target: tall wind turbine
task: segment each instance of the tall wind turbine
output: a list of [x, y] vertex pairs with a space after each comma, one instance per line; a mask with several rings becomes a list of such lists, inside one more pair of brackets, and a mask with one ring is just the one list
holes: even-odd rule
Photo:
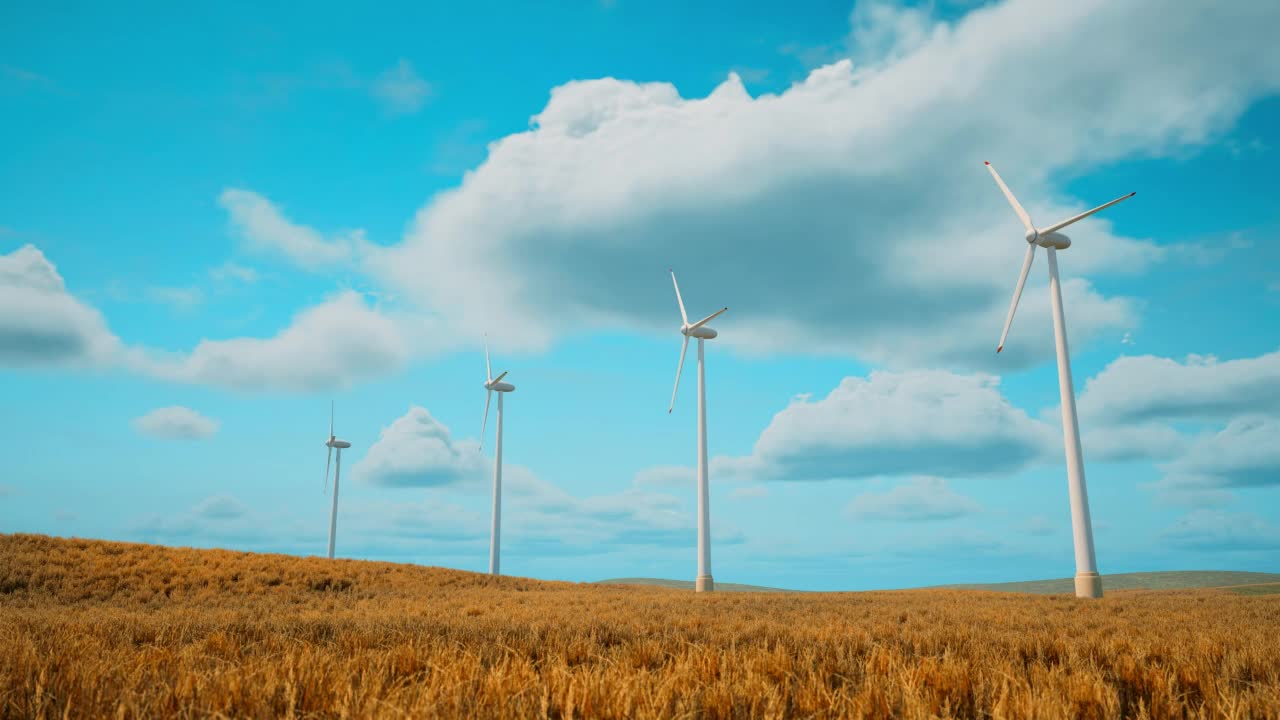
[[681, 333], [684, 337], [669, 412], [672, 413], [690, 337], [698, 338], [698, 557], [696, 584], [696, 592], [709, 592], [714, 590], [710, 556], [709, 497], [707, 449], [704, 349], [704, 340], [716, 338], [718, 333], [706, 324], [726, 311], [726, 307], [690, 325], [673, 269], [671, 274], [682, 319]]
[[508, 374], [505, 370], [496, 378], [492, 377], [487, 339], [485, 343], [485, 355], [487, 379], [483, 386], [487, 389], [484, 419], [482, 424], [481, 449], [487, 426], [487, 419], [493, 392], [497, 392], [495, 468], [494, 474], [489, 575], [499, 575], [500, 547], [501, 492], [502, 470], [503, 410], [503, 394], [514, 391], [516, 386], [501, 380]]
[[328, 544], [328, 559], [334, 558], [336, 529], [336, 519], [338, 504], [338, 494], [341, 459], [341, 451], [352, 446], [349, 442], [337, 439], [334, 433], [334, 411], [333, 404], [331, 400], [331, 412], [330, 435], [328, 441], [324, 444], [329, 448], [326, 466], [325, 487], [327, 493], [330, 465], [333, 460], [334, 449], [337, 449], [337, 458], [334, 467], [332, 505]]
[[1024, 226], [1027, 251], [1015, 289], [997, 351], [1002, 350], [1038, 245], [1046, 248], [1050, 282], [1050, 292], [1054, 324], [1067, 471], [1068, 476], [1076, 569], [1074, 584], [1076, 596], [1083, 598], [1102, 598], [1102, 582], [1097, 570], [1076, 410], [1056, 252], [1068, 248], [1072, 241], [1059, 230], [1102, 210], [1134, 196], [1133, 192], [1085, 212], [1044, 228], [1035, 228], [1030, 217], [988, 161], [986, 166]]

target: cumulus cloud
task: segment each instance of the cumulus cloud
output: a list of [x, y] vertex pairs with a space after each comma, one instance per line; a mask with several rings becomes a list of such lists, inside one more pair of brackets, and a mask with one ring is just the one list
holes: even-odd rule
[[233, 229], [251, 249], [283, 255], [303, 269], [316, 270], [338, 264], [351, 259], [357, 250], [367, 245], [363, 232], [358, 230], [328, 240], [314, 229], [295, 223], [285, 216], [282, 210], [262, 195], [246, 189], [228, 188], [219, 196], [219, 203], [228, 212]]
[[294, 317], [290, 326], [270, 338], [237, 338], [225, 340], [203, 340], [189, 353], [134, 353], [130, 361], [137, 370], [162, 379], [210, 385], [245, 391], [269, 390], [308, 391], [346, 387], [357, 381], [371, 379], [400, 369], [407, 361], [410, 353], [401, 328], [393, 318], [367, 305], [360, 293], [345, 291], [316, 306], [303, 310]]
[[0, 366], [21, 367], [80, 366], [103, 364], [113, 359], [121, 343], [108, 329], [105, 321], [97, 310], [81, 302], [68, 292], [63, 279], [53, 264], [35, 246], [27, 244], [6, 255], [0, 255]]
[[883, 493], [868, 492], [855, 497], [845, 510], [850, 517], [858, 520], [883, 521], [921, 522], [953, 519], [980, 512], [982, 508], [973, 500], [952, 490], [945, 479], [934, 477], [916, 477]]
[[[858, 31], [892, 60], [858, 71], [848, 60], [820, 68], [783, 93], [752, 98], [733, 75], [705, 98], [683, 99], [672, 85], [601, 78], [557, 86], [529, 130], [496, 140], [484, 163], [422, 209], [402, 245], [376, 258], [375, 272], [425, 306], [452, 310], [460, 331], [488, 327], [514, 345], [539, 348], [561, 334], [607, 327], [653, 330], [670, 325], [674, 311], [664, 268], [682, 269], [689, 305], [734, 308], [721, 324], [723, 342], [753, 349], [847, 353], [875, 363], [915, 366], [937, 362], [1009, 369], [1053, 356], [1044, 262], [1038, 264], [1005, 354], [996, 359], [994, 346], [1022, 254], [1021, 227], [980, 163], [992, 159], [1039, 222], [1048, 223], [1132, 189], [1119, 187], [1105, 197], [1069, 198], [1055, 192], [1055, 178], [1125, 157], [1165, 153], [1208, 141], [1228, 129], [1250, 102], [1280, 87], [1280, 49], [1265, 30], [1280, 21], [1280, 10], [1265, 2], [1189, 7], [1171, 14], [1156, 0], [1061, 2], [1011, 0], [972, 12], [953, 25], [870, 12]], [[1119, 335], [1136, 321], [1137, 304], [1099, 293], [1081, 274], [1139, 270], [1163, 255], [1153, 243], [1115, 234], [1110, 223], [1130, 211], [1123, 205], [1071, 228], [1076, 244], [1062, 256], [1071, 338], [1078, 348], [1105, 331]], [[1143, 52], [1133, 52], [1133, 28], [1142, 27]]]
[[166, 439], [201, 439], [213, 436], [219, 428], [219, 422], [204, 416], [192, 409], [181, 406], [170, 406], [157, 409], [133, 420], [133, 425], [138, 432], [154, 437]]
[[[679, 498], [636, 485], [617, 493], [578, 498], [517, 464], [503, 463], [504, 501], [504, 538], [555, 545], [555, 552], [604, 552], [618, 545], [650, 545], [677, 546], [696, 537], [696, 523]], [[352, 470], [361, 482], [394, 487], [456, 488], [468, 492], [488, 492], [494, 461], [480, 453], [475, 440], [453, 438], [448, 428], [433, 417], [427, 409], [415, 405], [381, 432], [378, 440]], [[741, 532], [727, 525], [713, 526], [713, 537], [723, 542], [741, 542]]]
[[218, 495], [209, 497], [200, 502], [192, 511], [195, 516], [212, 519], [228, 519], [242, 517], [248, 513], [248, 508], [236, 498], [228, 495]]
[[371, 93], [383, 105], [384, 109], [393, 114], [403, 114], [414, 113], [421, 109], [431, 94], [431, 85], [418, 76], [409, 60], [401, 58], [396, 65], [380, 74], [371, 86]]
[[915, 474], [951, 477], [1015, 472], [1043, 457], [1055, 441], [1051, 429], [1010, 404], [998, 390], [999, 378], [983, 374], [961, 375], [943, 371], [911, 371], [900, 373], [873, 371], [867, 378], [847, 377], [825, 398], [816, 402], [799, 398], [775, 416], [756, 442], [749, 463], [760, 479], [799, 481]]
[[1168, 486], [1187, 488], [1239, 488], [1280, 486], [1280, 420], [1269, 416], [1247, 415], [1232, 420], [1219, 433], [1199, 437], [1185, 455], [1164, 467]]
[[1280, 350], [1254, 358], [1220, 361], [1212, 356], [1190, 355], [1182, 361], [1148, 355], [1119, 358], [1086, 383], [1078, 404], [1081, 417], [1105, 419], [1111, 423], [1193, 419], [1222, 420], [1244, 413], [1272, 411], [1280, 405]]
[[1215, 510], [1200, 509], [1192, 511], [1163, 533], [1163, 537], [1173, 545], [1186, 549], [1209, 552], [1232, 551], [1263, 551], [1280, 550], [1280, 529], [1268, 523], [1256, 514], [1243, 512], [1237, 513]]
[[489, 466], [475, 441], [465, 440], [455, 443], [448, 427], [436, 420], [425, 408], [413, 405], [406, 414], [381, 431], [378, 439], [353, 469], [354, 478], [371, 484], [396, 487], [427, 487], [480, 482]]

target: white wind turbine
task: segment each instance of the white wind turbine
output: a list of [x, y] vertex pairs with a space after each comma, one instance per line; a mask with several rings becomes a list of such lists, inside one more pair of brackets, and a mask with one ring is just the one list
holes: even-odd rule
[[335, 447], [337, 451], [337, 458], [334, 467], [334, 473], [332, 505], [328, 544], [328, 558], [333, 559], [335, 550], [336, 520], [341, 459], [341, 451], [352, 446], [349, 442], [337, 439], [334, 433], [334, 413], [333, 404], [331, 400], [331, 412], [330, 435], [325, 445], [329, 448], [326, 466], [325, 487], [326, 493], [328, 489], [329, 470], [333, 457]]
[[1002, 350], [1038, 244], [1046, 248], [1056, 345], [1058, 370], [1076, 566], [1075, 591], [1077, 598], [1102, 598], [1102, 582], [1097, 570], [1073, 387], [1056, 252], [1068, 248], [1072, 241], [1059, 230], [1102, 210], [1134, 196], [1133, 192], [1085, 212], [1044, 228], [1036, 228], [1027, 213], [988, 161], [986, 166], [1024, 226], [1028, 246], [997, 350]]
[[690, 325], [673, 269], [671, 274], [683, 323], [679, 331], [684, 337], [669, 412], [672, 413], [690, 337], [696, 337], [698, 342], [698, 550], [696, 592], [709, 592], [714, 590], [710, 556], [709, 489], [707, 451], [704, 348], [704, 340], [716, 338], [718, 333], [706, 324], [726, 311], [726, 307]]
[[487, 426], [487, 418], [493, 391], [498, 393], [496, 420], [496, 440], [491, 529], [491, 541], [489, 575], [499, 575], [500, 546], [501, 492], [502, 470], [503, 410], [503, 394], [514, 391], [516, 386], [501, 380], [508, 374], [505, 370], [496, 378], [492, 377], [487, 339], [485, 345], [485, 354], [487, 379], [484, 385], [487, 391], [484, 419], [482, 424], [481, 449]]

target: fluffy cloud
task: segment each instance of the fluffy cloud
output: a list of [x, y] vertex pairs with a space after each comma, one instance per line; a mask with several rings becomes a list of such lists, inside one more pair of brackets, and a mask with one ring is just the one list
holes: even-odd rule
[[133, 420], [133, 425], [138, 432], [154, 437], [166, 439], [201, 439], [210, 437], [217, 432], [219, 425], [218, 421], [208, 418], [189, 408], [181, 406], [171, 406], [157, 409]]
[[407, 362], [410, 352], [397, 321], [368, 306], [359, 292], [345, 291], [317, 306], [304, 310], [295, 316], [290, 326], [272, 338], [239, 338], [224, 340], [203, 340], [189, 353], [151, 354], [133, 353], [131, 362], [135, 369], [165, 380], [204, 384], [246, 391], [269, 390], [304, 391], [338, 388], [398, 370]]
[[[954, 26], [872, 13], [858, 29], [866, 39], [883, 39], [891, 60], [859, 71], [846, 61], [818, 69], [783, 93], [752, 98], [734, 75], [705, 98], [683, 99], [672, 85], [604, 79], [572, 82], [556, 88], [529, 130], [491, 143], [489, 157], [454, 191], [438, 195], [419, 214], [403, 245], [379, 256], [372, 267], [427, 307], [451, 309], [461, 330], [488, 327], [512, 343], [536, 348], [563, 333], [615, 326], [646, 330], [669, 327], [675, 314], [664, 269], [676, 265], [691, 308], [733, 307], [721, 324], [724, 342], [750, 348], [841, 352], [893, 366], [940, 362], [1008, 368], [1051, 357], [1053, 349], [1042, 259], [1004, 356], [997, 360], [993, 350], [1022, 254], [1021, 227], [980, 163], [995, 161], [1038, 221], [1048, 223], [1134, 188], [1118, 187], [1104, 197], [1066, 198], [1054, 192], [1053, 178], [1137, 154], [1158, 154], [1208, 141], [1229, 127], [1249, 103], [1280, 86], [1280, 49], [1266, 30], [1280, 22], [1280, 10], [1269, 3], [1194, 6], [1170, 14], [1158, 0], [1010, 1], [971, 12]], [[1125, 205], [1071, 228], [1076, 244], [1062, 256], [1066, 275], [1138, 270], [1162, 255], [1152, 243], [1113, 235], [1108, 219], [1124, 217]], [[1136, 320], [1133, 302], [1103, 296], [1078, 276], [1065, 282], [1071, 337], [1078, 347], [1104, 331], [1119, 334]], [[1142, 28], [1142, 52], [1132, 50], [1136, 27]]]
[[798, 399], [776, 415], [757, 440], [750, 461], [758, 478], [795, 481], [919, 474], [951, 477], [1014, 472], [1043, 457], [1056, 440], [1049, 427], [1014, 407], [999, 393], [998, 378], [982, 374], [959, 375], [943, 371], [912, 371], [901, 373], [873, 371], [868, 378], [846, 378], [821, 401]]
[[[607, 552], [610, 546], [629, 545], [677, 546], [693, 542], [697, 532], [694, 518], [676, 497], [635, 486], [614, 494], [577, 498], [539, 477], [523, 466], [503, 463], [504, 501], [504, 536], [515, 542], [536, 542], [548, 552]], [[472, 492], [488, 492], [494, 461], [480, 453], [474, 440], [455, 440], [447, 428], [422, 407], [415, 406], [382, 431], [378, 440], [352, 470], [360, 481], [384, 486], [441, 488], [450, 487]], [[729, 526], [713, 526], [713, 536], [720, 542], [741, 542], [742, 534]]]
[[401, 58], [396, 65], [380, 74], [371, 87], [371, 94], [381, 102], [385, 110], [393, 114], [406, 114], [419, 111], [430, 95], [432, 86], [418, 76], [409, 60]]
[[351, 259], [357, 249], [366, 246], [362, 230], [332, 239], [325, 239], [317, 230], [293, 223], [268, 199], [250, 190], [230, 188], [223, 191], [218, 201], [229, 214], [233, 230], [253, 249], [281, 254], [303, 269], [314, 270], [335, 265]]
[[371, 484], [396, 487], [427, 487], [481, 482], [490, 464], [479, 451], [478, 443], [467, 440], [455, 443], [448, 428], [433, 417], [424, 407], [412, 406], [406, 414], [381, 431], [378, 439], [353, 469], [354, 478]]
[[1231, 551], [1261, 551], [1280, 550], [1280, 528], [1271, 525], [1255, 514], [1249, 513], [1235, 513], [1204, 509], [1191, 512], [1163, 533], [1165, 539], [1178, 547], [1208, 552]]
[[1280, 420], [1270, 417], [1252, 415], [1235, 418], [1220, 432], [1198, 438], [1187, 453], [1165, 467], [1167, 484], [1175, 487], [1242, 488], [1251, 487], [1280, 486]]
[[853, 519], [916, 522], [948, 520], [980, 512], [981, 508], [975, 501], [952, 490], [944, 479], [933, 477], [918, 477], [882, 493], [865, 493], [854, 498], [845, 511]]
[[21, 367], [41, 367], [55, 365], [93, 365], [109, 362], [120, 348], [120, 342], [108, 329], [100, 313], [81, 302], [67, 292], [63, 279], [54, 266], [38, 248], [28, 244], [6, 255], [0, 255], [0, 366]]
[[1161, 420], [1201, 419], [1220, 420], [1244, 413], [1272, 411], [1280, 405], [1280, 350], [1262, 356], [1221, 362], [1212, 356], [1189, 355], [1183, 362], [1149, 355], [1119, 358], [1087, 382], [1078, 403], [1081, 417], [1104, 418], [1115, 424]]

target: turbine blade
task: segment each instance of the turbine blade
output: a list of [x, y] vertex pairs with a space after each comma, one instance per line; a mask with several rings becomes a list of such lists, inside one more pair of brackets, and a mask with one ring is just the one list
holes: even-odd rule
[[674, 388], [669, 409], [669, 414], [672, 412], [677, 393], [680, 380], [689, 342], [689, 336], [685, 335], [683, 341], [682, 349], [677, 371]]
[[688, 322], [688, 317], [681, 296], [673, 269], [670, 270], [680, 310], [682, 316], [682, 320], [686, 325]]
[[480, 441], [480, 450], [482, 450], [483, 444], [485, 437], [485, 432], [487, 428], [487, 417], [489, 410], [492, 393], [492, 389], [491, 388], [487, 390], [484, 418], [482, 425], [482, 431]]
[[331, 440], [334, 436], [334, 401], [331, 400], [331, 412], [330, 435]]
[[1041, 234], [1048, 234], [1064, 228], [1076, 222], [1100, 211], [1134, 196], [1137, 192], [1132, 192], [1128, 194], [1056, 224], [1049, 227], [1041, 231]]
[[503, 371], [498, 377], [493, 379], [491, 383], [495, 384], [501, 381], [508, 373], [508, 371]]
[[330, 445], [328, 451], [328, 457], [326, 465], [325, 482], [324, 488], [326, 494], [328, 493], [329, 483], [329, 477], [331, 461], [332, 461], [333, 449], [332, 445]]
[[729, 309], [725, 307], [690, 326], [690, 330], [699, 328], [705, 325], [713, 319]]
[[1005, 342], [1008, 333], [1034, 257], [1036, 245], [1029, 243], [1028, 248], [1017, 284], [1015, 288], [1011, 303], [998, 347], [997, 354], [1001, 351]]
[[489, 382], [492, 382], [492, 375], [490, 363], [489, 350], [487, 342], [487, 334], [484, 341], [485, 349], [486, 371], [486, 376]]
[[1034, 227], [1028, 214], [1004, 182], [993, 166], [989, 162], [985, 162], [985, 165], [997, 183], [1023, 224], [1025, 229], [1029, 232], [1034, 231]]

